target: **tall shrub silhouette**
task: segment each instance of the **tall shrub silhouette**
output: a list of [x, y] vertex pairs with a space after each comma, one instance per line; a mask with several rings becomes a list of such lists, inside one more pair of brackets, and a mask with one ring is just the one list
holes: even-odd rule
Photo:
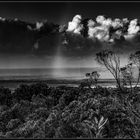
[[135, 86], [136, 88], [140, 80], [140, 51], [136, 51], [136, 52], [131, 54], [129, 58], [130, 62], [132, 62], [135, 66], [136, 64], [136, 66], [138, 70], [138, 76], [137, 81]]
[[113, 51], [109, 50], [104, 50], [96, 54], [96, 59], [98, 63], [104, 66], [108, 69], [115, 79], [117, 83], [118, 88], [122, 91], [121, 78], [120, 64], [120, 60], [119, 56], [116, 55]]

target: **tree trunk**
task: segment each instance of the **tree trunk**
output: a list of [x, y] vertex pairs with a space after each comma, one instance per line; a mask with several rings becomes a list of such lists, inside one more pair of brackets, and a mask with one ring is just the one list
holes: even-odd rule
[[139, 82], [140, 78], [140, 69], [139, 67], [139, 72], [137, 82], [135, 86], [135, 88], [136, 88]]

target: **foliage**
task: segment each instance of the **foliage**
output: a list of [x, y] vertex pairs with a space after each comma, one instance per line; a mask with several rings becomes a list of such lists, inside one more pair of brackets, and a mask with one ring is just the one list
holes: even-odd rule
[[[43, 94], [33, 94], [31, 100], [20, 100], [10, 107], [3, 106], [3, 109], [1, 109], [0, 120], [0, 129], [2, 138], [119, 138], [117, 137], [126, 138], [134, 138], [139, 136], [139, 132], [137, 129], [140, 122], [137, 118], [125, 108], [122, 103], [119, 97], [116, 89], [109, 89], [98, 86], [91, 91], [87, 88], [82, 89], [74, 87], [55, 87], [57, 88], [48, 87], [47, 90], [49, 91], [49, 95]], [[136, 108], [136, 102], [132, 104]], [[56, 96], [58, 92], [58, 96], [54, 97]], [[55, 103], [53, 102], [59, 100]]]
[[48, 86], [44, 83], [39, 82], [39, 83], [28, 85], [22, 84], [14, 91], [13, 96], [15, 98], [19, 101], [22, 100], [27, 100], [31, 101], [32, 96], [35, 95], [42, 94], [46, 96], [48, 95]]
[[0, 105], [6, 105], [10, 106], [12, 103], [12, 97], [10, 89], [2, 87], [0, 89]]
[[92, 86], [95, 85], [93, 86], [97, 87], [97, 83], [100, 76], [100, 74], [96, 71], [94, 71], [90, 73], [86, 73], [85, 77], [86, 75], [86, 79], [83, 80], [85, 81], [82, 81], [79, 87], [83, 89], [85, 87], [89, 87], [89, 88], [92, 92]]
[[120, 60], [119, 56], [116, 55], [113, 51], [109, 50], [104, 50], [96, 54], [96, 59], [98, 63], [106, 67], [108, 71], [112, 74], [115, 79], [117, 83], [118, 88], [121, 90], [122, 90], [121, 85], [121, 79], [120, 64]]
[[129, 58], [129, 61], [133, 64], [137, 66], [138, 72], [137, 81], [135, 86], [136, 88], [138, 84], [140, 79], [140, 51], [138, 51], [136, 52], [131, 54]]

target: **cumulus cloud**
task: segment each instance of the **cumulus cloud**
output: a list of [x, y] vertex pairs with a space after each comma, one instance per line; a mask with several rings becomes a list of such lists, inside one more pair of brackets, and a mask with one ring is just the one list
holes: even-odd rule
[[138, 19], [133, 19], [135, 20], [131, 20], [129, 26], [128, 30], [128, 34], [137, 34], [140, 29], [140, 27], [138, 25]]
[[91, 53], [92, 54], [108, 47], [114, 50], [114, 51], [123, 52], [130, 52], [133, 50], [138, 50], [140, 45], [140, 24], [138, 19], [131, 19], [131, 20], [125, 17], [121, 19], [119, 18], [112, 18], [101, 15], [98, 16], [94, 19], [89, 18], [83, 19], [81, 15], [77, 15], [73, 17], [72, 21], [68, 22], [68, 25], [65, 31], [66, 31], [66, 37], [64, 43], [67, 48], [66, 50], [68, 50], [79, 53], [83, 51], [83, 52], [87, 52], [87, 54]]
[[89, 38], [95, 37], [93, 35], [94, 31], [95, 23], [91, 18], [88, 22], [88, 26], [87, 24], [88, 28], [88, 34]]
[[83, 27], [82, 23], [81, 25], [82, 17], [81, 15], [78, 15], [74, 16], [72, 21], [68, 23], [68, 27], [67, 31], [73, 32], [77, 34], [80, 34], [80, 32], [83, 28]]
[[27, 29], [32, 30], [32, 27], [29, 25], [27, 25]]
[[36, 29], [40, 29], [44, 24], [41, 22], [36, 22]]
[[97, 16], [96, 21], [97, 23], [102, 24], [104, 24], [102, 23], [106, 20], [104, 16], [100, 15], [101, 16]]
[[138, 32], [140, 31], [140, 26], [138, 24], [138, 19], [134, 19], [130, 21], [127, 32], [127, 35], [124, 35], [125, 39], [128, 40], [133, 39], [137, 34], [138, 36]]
[[122, 20], [123, 24], [125, 24], [129, 23], [129, 22], [128, 18], [123, 18]]
[[103, 16], [97, 16], [96, 21], [98, 23], [102, 25], [100, 26], [106, 26], [107, 27], [111, 25], [112, 23], [112, 22], [111, 18], [106, 18]]
[[105, 41], [109, 40], [109, 29], [111, 25], [112, 21], [109, 17], [107, 20], [104, 16], [99, 16], [96, 18], [96, 22], [100, 24], [101, 25], [95, 26], [93, 25], [97, 24], [91, 20], [89, 21], [88, 28], [88, 32], [89, 38], [93, 39], [97, 39], [101, 41]]
[[109, 38], [109, 33], [108, 29], [103, 27], [104, 26], [98, 26], [100, 27], [95, 27], [89, 30], [89, 34], [90, 36], [89, 37], [91, 38], [95, 38], [101, 41], [107, 41]]
[[88, 27], [90, 28], [91, 26], [91, 28], [95, 26], [95, 20], [94, 22], [91, 18], [88, 22]]
[[0, 21], [5, 21], [6, 19], [2, 17], [0, 17]]
[[[96, 40], [96, 39], [102, 42], [114, 42], [115, 39], [120, 39], [124, 38], [126, 40], [130, 40], [134, 38], [135, 36], [139, 35], [140, 27], [138, 20], [138, 19], [129, 20], [128, 18], [124, 18], [122, 19], [116, 18], [114, 19], [108, 18], [102, 15], [100, 15], [96, 17], [95, 22], [93, 19], [89, 19], [86, 26], [87, 26], [88, 38], [93, 39], [91, 40]], [[84, 26], [82, 23], [83, 20], [82, 17], [83, 16], [77, 15], [68, 23], [68, 26], [67, 31], [81, 35], [82, 35], [81, 32], [86, 29], [82, 27]]]
[[[89, 18], [83, 19], [81, 15], [76, 15], [68, 24], [64, 25], [59, 25], [53, 24], [46, 22], [36, 22], [32, 24], [30, 23], [22, 22], [16, 19], [12, 20], [7, 20], [8, 26], [4, 21], [5, 19], [0, 17], [1, 28], [0, 31], [0, 51], [7, 52], [12, 49], [13, 53], [24, 52], [33, 52], [32, 49], [37, 54], [50, 54], [56, 52], [58, 49], [58, 45], [60, 50], [62, 49], [65, 55], [72, 54], [78, 55], [79, 54], [84, 55], [89, 55], [89, 53], [93, 54], [108, 46], [114, 50], [119, 49], [124, 51], [128, 51], [135, 50], [139, 49], [140, 43], [140, 24], [138, 19], [134, 19], [130, 20], [127, 18], [121, 18], [123, 19], [116, 18], [114, 19], [101, 15], [94, 19]], [[22, 36], [19, 36], [19, 31], [23, 32]], [[19, 24], [21, 26], [16, 26]], [[37, 43], [38, 39], [40, 41]], [[8, 34], [6, 34], [8, 30]], [[23, 50], [20, 49], [23, 48]]]
[[[117, 28], [123, 27], [123, 23], [120, 19], [116, 18], [116, 20], [115, 18], [113, 22], [112, 20], [112, 24], [111, 24], [114, 29], [119, 29]], [[127, 22], [125, 20], [127, 19], [124, 19], [124, 22]]]

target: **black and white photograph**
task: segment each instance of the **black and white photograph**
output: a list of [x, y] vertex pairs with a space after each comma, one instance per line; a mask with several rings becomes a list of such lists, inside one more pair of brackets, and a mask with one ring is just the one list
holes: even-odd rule
[[60, 1], [5, 1], [1, 1], [0, 4], [0, 139], [28, 139], [61, 139], [65, 138], [80, 139], [136, 139], [140, 138], [140, 2], [136, 1]]

